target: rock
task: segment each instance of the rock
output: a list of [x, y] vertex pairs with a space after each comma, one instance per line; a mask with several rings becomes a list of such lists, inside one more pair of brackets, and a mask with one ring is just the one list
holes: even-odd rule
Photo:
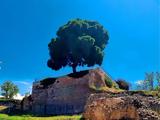
[[[153, 98], [155, 97], [150, 98], [145, 96], [139, 95], [125, 95], [124, 93], [124, 96], [121, 94], [114, 95], [102, 93], [98, 93], [100, 94], [92, 94], [89, 98], [85, 107], [85, 109], [83, 114], [83, 118], [84, 118], [87, 120], [128, 120], [160, 120], [160, 116], [158, 110], [156, 109], [152, 109], [154, 108], [150, 105], [156, 103], [154, 102], [155, 100], [157, 104], [158, 99]], [[153, 102], [152, 104], [151, 101]], [[159, 107], [158, 109], [160, 109]]]
[[[86, 106], [85, 110], [83, 114], [83, 117], [87, 120], [114, 120], [129, 119], [133, 119], [138, 120], [139, 118], [138, 112], [136, 111], [136, 107], [132, 104], [124, 100], [120, 97], [115, 98], [117, 97], [110, 98], [106, 97], [106, 98], [102, 100], [102, 99], [96, 97], [96, 95], [94, 96], [91, 97], [93, 98], [89, 98], [89, 99]], [[95, 96], [95, 100], [94, 98]]]

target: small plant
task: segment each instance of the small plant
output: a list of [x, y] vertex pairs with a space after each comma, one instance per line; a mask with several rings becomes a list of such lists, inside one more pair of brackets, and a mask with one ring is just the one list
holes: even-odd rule
[[113, 84], [112, 80], [106, 77], [105, 78], [105, 83], [110, 89], [113, 85]]
[[125, 90], [129, 90], [129, 85], [130, 87], [129, 83], [122, 79], [120, 79], [115, 82], [118, 84], [119, 88]]
[[118, 89], [119, 89], [119, 87], [117, 83], [115, 82], [113, 82], [113, 88]]
[[156, 86], [154, 90], [156, 91], [160, 91], [160, 86]]

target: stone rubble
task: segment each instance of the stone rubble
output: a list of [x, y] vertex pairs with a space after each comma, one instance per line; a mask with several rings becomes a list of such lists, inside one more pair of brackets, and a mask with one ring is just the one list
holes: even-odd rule
[[[92, 94], [89, 98], [87, 103], [85, 107], [85, 112], [84, 110], [83, 117], [87, 120], [118, 120], [123, 119], [132, 120], [160, 120], [160, 109], [159, 104], [160, 106], [160, 101], [159, 99], [155, 97], [151, 97], [143, 96], [139, 94], [129, 95], [127, 93], [125, 94], [112, 94], [104, 93], [100, 93], [98, 94]], [[119, 99], [123, 101], [119, 104], [115, 103], [118, 102], [115, 100]], [[97, 110], [98, 108], [98, 112]], [[107, 112], [107, 116], [106, 114]]]

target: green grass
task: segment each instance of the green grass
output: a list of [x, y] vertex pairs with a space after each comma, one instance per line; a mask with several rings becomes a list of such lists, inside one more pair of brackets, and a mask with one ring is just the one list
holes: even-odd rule
[[11, 101], [9, 100], [4, 98], [0, 98], [0, 102], [2, 102]]
[[149, 95], [156, 96], [160, 98], [160, 92], [158, 91], [143, 91], [145, 95]]
[[4, 98], [0, 98], [0, 102], [13, 102], [20, 101], [20, 100], [8, 99]]
[[25, 115], [15, 116], [10, 116], [6, 114], [0, 114], [0, 120], [80, 120], [81, 116], [81, 115], [66, 116], [59, 116], [45, 117], [37, 117], [29, 115]]
[[138, 93], [144, 95], [148, 95], [149, 96], [150, 95], [155, 97], [159, 97], [160, 99], [160, 92], [159, 91], [155, 91], [145, 90], [131, 90], [133, 91], [129, 91], [135, 94], [136, 93]]

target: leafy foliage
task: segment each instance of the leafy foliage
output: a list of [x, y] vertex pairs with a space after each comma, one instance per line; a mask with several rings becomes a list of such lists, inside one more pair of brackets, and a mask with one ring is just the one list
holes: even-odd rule
[[112, 88], [119, 89], [119, 87], [117, 83], [115, 82], [114, 81], [112, 86], [114, 87]]
[[85, 70], [83, 71], [82, 71], [74, 73], [68, 74], [67, 76], [74, 78], [79, 78], [84, 76], [88, 74], [89, 72], [89, 70]]
[[157, 91], [159, 91], [160, 93], [160, 86], [156, 86], [154, 90]]
[[106, 77], [105, 78], [105, 83], [110, 89], [113, 85], [113, 84], [112, 80]]
[[17, 94], [19, 91], [18, 87], [10, 81], [5, 81], [7, 82], [4, 82], [1, 86], [2, 95], [4, 95], [6, 99], [10, 99], [14, 97], [13, 96]]
[[153, 72], [151, 73], [145, 73], [145, 81], [146, 85], [145, 83], [146, 86], [144, 86], [150, 90], [153, 90], [154, 88], [154, 73]]
[[49, 48], [50, 58], [47, 63], [49, 67], [55, 70], [58, 70], [68, 65], [72, 67], [73, 68], [73, 72], [76, 72], [76, 67], [78, 66], [82, 66], [86, 65], [89, 67], [95, 65], [95, 64], [100, 65], [102, 64], [104, 54], [103, 50], [104, 50], [109, 38], [108, 36], [108, 32], [104, 29], [102, 25], [95, 21], [90, 21], [78, 19], [76, 19], [70, 21], [66, 24], [60, 27], [58, 31], [57, 32], [57, 37], [52, 39], [48, 46]]
[[156, 72], [156, 78], [158, 85], [159, 89], [160, 87], [160, 72]]
[[125, 90], [129, 90], [129, 85], [130, 87], [129, 83], [122, 79], [119, 79], [115, 82], [118, 84], [119, 88]]
[[137, 85], [137, 89], [142, 90], [151, 90], [152, 91], [153, 90], [160, 91], [160, 73], [158, 72], [155, 73], [153, 72], [149, 73], [145, 73], [145, 79], [140, 81], [139, 85], [138, 83]]

